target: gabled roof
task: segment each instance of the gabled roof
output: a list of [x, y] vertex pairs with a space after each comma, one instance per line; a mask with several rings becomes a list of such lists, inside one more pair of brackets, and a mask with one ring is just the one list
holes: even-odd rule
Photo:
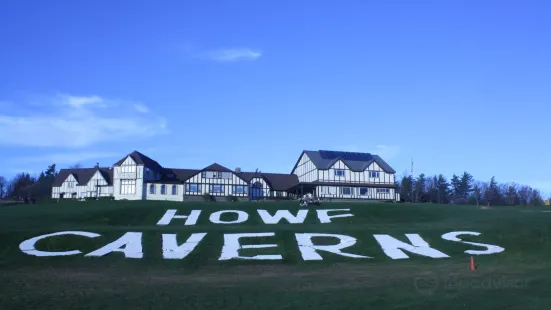
[[380, 156], [368, 153], [353, 153], [347, 152], [325, 151], [313, 151], [305, 150], [300, 156], [292, 171], [294, 171], [304, 153], [307, 155], [317, 169], [324, 170], [330, 169], [337, 161], [341, 160], [351, 171], [360, 172], [364, 171], [370, 165], [375, 162], [380, 166], [382, 170], [388, 173], [395, 173], [395, 170], [383, 160]]
[[[164, 176], [158, 183], [166, 181], [172, 183], [183, 183], [192, 177], [202, 171], [201, 170], [191, 169], [166, 168], [165, 168], [164, 171]], [[174, 177], [168, 177], [169, 173], [174, 175]]]
[[83, 168], [65, 169], [61, 169], [54, 179], [53, 186], [61, 186], [66, 179], [72, 174], [76, 178], [78, 186], [86, 185], [97, 171], [99, 170], [101, 174], [105, 179], [109, 185], [112, 185], [113, 175], [113, 170], [106, 167], [100, 168]]
[[208, 166], [201, 170], [202, 171], [209, 171], [226, 172], [233, 172], [233, 171], [227, 168], [216, 163], [212, 163], [214, 164]]
[[251, 180], [255, 177], [264, 179], [273, 190], [279, 191], [283, 191], [288, 189], [300, 183], [297, 175], [291, 174], [264, 173], [262, 172], [240, 172], [235, 174], [247, 182], [251, 182]]
[[133, 152], [127, 155], [123, 158], [115, 163], [114, 166], [120, 166], [126, 159], [129, 156], [135, 161], [137, 165], [143, 165], [157, 172], [163, 172], [163, 168], [158, 162], [143, 154], [137, 151], [133, 151]]

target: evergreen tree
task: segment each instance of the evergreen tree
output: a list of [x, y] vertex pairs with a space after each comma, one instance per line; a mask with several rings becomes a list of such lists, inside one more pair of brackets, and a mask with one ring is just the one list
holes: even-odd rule
[[459, 198], [466, 200], [470, 195], [472, 191], [472, 186], [473, 176], [466, 172], [464, 172], [459, 181], [458, 192]]
[[426, 186], [426, 180], [425, 175], [422, 173], [415, 179], [414, 184], [414, 202], [418, 203], [421, 202], [425, 202]]
[[413, 200], [412, 196], [413, 188], [413, 181], [411, 176], [404, 176], [401, 181], [400, 188], [400, 193], [401, 199], [402, 199], [407, 202], [412, 202]]
[[441, 173], [438, 177], [437, 182], [437, 188], [438, 190], [437, 195], [438, 199], [438, 203], [448, 203], [449, 201], [449, 184], [446, 179]]

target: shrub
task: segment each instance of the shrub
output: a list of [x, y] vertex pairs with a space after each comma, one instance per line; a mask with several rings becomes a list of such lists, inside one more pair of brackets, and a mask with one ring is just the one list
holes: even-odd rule
[[203, 197], [204, 201], [216, 201], [216, 200], [215, 196], [210, 194], [211, 193], [205, 193], [204, 195], [203, 193]]
[[100, 199], [98, 200], [115, 200], [115, 197], [113, 196], [102, 196], [98, 198]]
[[236, 196], [230, 195], [226, 197], [228, 201], [233, 202], [237, 202], [238, 200], [238, 198]]

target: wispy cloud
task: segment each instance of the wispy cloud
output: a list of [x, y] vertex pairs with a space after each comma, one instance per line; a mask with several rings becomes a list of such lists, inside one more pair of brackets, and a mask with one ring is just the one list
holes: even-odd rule
[[262, 56], [262, 52], [258, 50], [254, 50], [247, 48], [238, 48], [234, 49], [225, 49], [213, 50], [207, 51], [203, 54], [205, 58], [216, 61], [223, 62], [232, 62], [246, 60], [255, 60]]
[[[73, 164], [77, 162], [88, 161], [92, 160], [97, 161], [101, 159], [110, 158], [117, 158], [122, 157], [126, 154], [123, 152], [105, 152], [83, 151], [78, 152], [66, 152], [62, 153], [42, 154], [38, 156], [26, 156], [17, 158], [16, 161], [22, 163], [45, 163], [49, 164], [54, 163], [58, 165], [62, 165]], [[109, 166], [111, 163], [105, 165]]]
[[149, 108], [143, 104], [141, 104], [137, 103], [139, 104], [134, 104], [134, 107], [138, 112], [143, 113], [147, 113], [149, 112]]
[[83, 148], [104, 142], [125, 141], [132, 139], [140, 139], [157, 135], [167, 131], [166, 121], [162, 118], [149, 115], [145, 116], [134, 107], [135, 113], [127, 107], [135, 104], [121, 100], [107, 99], [96, 95], [90, 96], [79, 96], [64, 94], [52, 96], [46, 96], [32, 102], [18, 102], [17, 106], [22, 108], [7, 110], [3, 109], [0, 113], [0, 145], [46, 147]]
[[97, 104], [101, 103], [105, 100], [104, 99], [98, 96], [80, 96], [62, 95], [63, 99], [67, 102], [66, 103], [74, 107], [77, 107], [89, 104]]

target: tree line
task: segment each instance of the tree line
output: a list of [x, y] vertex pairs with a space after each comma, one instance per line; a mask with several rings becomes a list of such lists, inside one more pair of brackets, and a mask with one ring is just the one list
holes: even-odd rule
[[411, 175], [405, 175], [401, 179], [397, 179], [396, 185], [402, 201], [415, 203], [464, 204], [495, 206], [502, 205], [511, 206], [515, 205], [528, 206], [540, 206], [545, 204], [540, 191], [529, 186], [512, 183], [498, 183], [494, 176], [488, 182], [475, 180], [471, 174], [465, 172], [459, 176], [454, 174], [449, 181], [441, 174], [432, 176], [428, 176], [422, 173], [415, 177]]
[[25, 172], [15, 175], [12, 179], [8, 180], [4, 177], [0, 175], [0, 198], [20, 198], [31, 197], [39, 199], [40, 198], [47, 198], [51, 197], [52, 188], [54, 180], [58, 172], [55, 164], [51, 164], [46, 170], [41, 172], [38, 176], [33, 176]]
[[[47, 169], [43, 171], [37, 176], [32, 176], [31, 174], [24, 172], [18, 174], [9, 180], [1, 175], [0, 178], [0, 199], [5, 198], [13, 199], [22, 198], [30, 198], [30, 197], [38, 199], [51, 197], [53, 183], [55, 178], [59, 172], [56, 168], [56, 164], [51, 164]], [[68, 168], [81, 168], [81, 165], [77, 163]]]
[[[512, 183], [498, 183], [494, 176], [487, 182], [475, 180], [471, 174], [465, 172], [459, 176], [454, 174], [450, 180], [441, 174], [427, 177], [423, 172], [416, 177], [408, 175], [396, 179], [397, 190], [400, 195], [400, 201], [416, 203], [462, 204], [485, 205], [495, 206], [502, 205], [540, 206], [545, 204], [540, 191], [529, 186]], [[51, 197], [52, 185], [57, 174], [56, 165], [52, 164], [36, 177], [26, 173], [17, 174], [10, 181], [0, 175], [0, 198], [32, 197], [38, 199]], [[79, 168], [81, 164], [76, 164], [69, 168]]]

